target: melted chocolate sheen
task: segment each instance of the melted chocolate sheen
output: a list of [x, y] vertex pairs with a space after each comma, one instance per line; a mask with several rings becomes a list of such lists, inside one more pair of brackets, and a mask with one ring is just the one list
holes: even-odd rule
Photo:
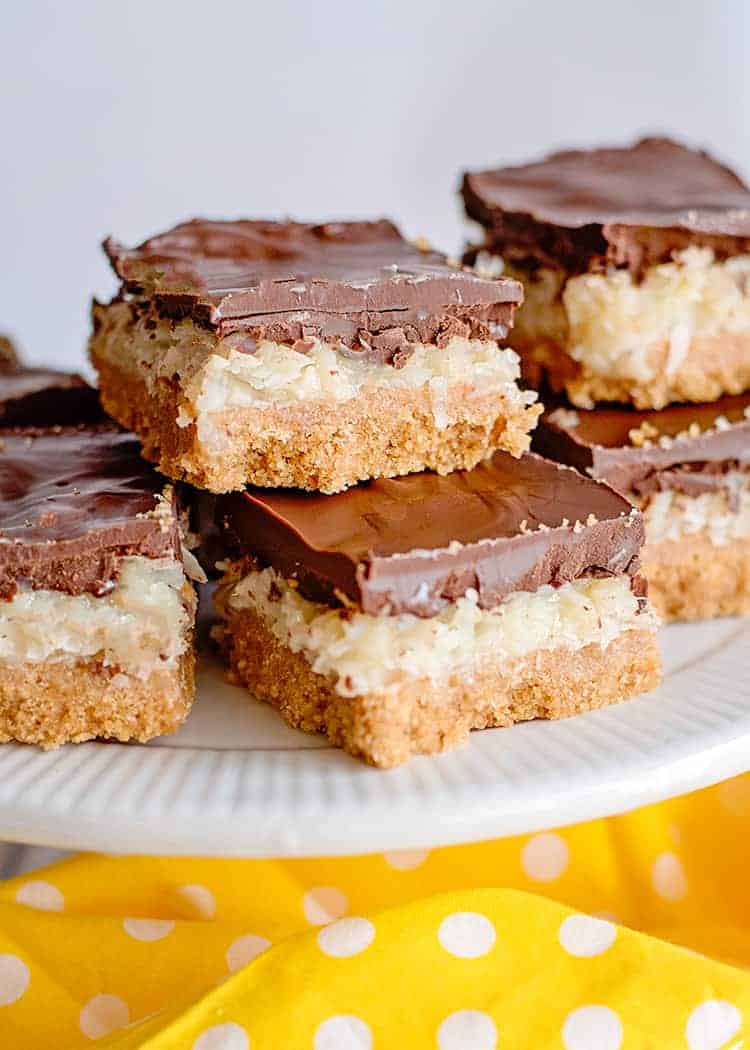
[[40, 427], [58, 425], [74, 425], [78, 423], [99, 421], [105, 419], [96, 390], [89, 386], [80, 375], [57, 372], [52, 370], [22, 368], [17, 371], [0, 373], [0, 427]]
[[[717, 470], [717, 465], [728, 463], [740, 470], [750, 469], [750, 419], [744, 413], [750, 409], [750, 393], [741, 396], [725, 397], [711, 403], [675, 405], [662, 410], [637, 411], [622, 407], [601, 407], [589, 410], [554, 410], [544, 414], [532, 438], [533, 447], [544, 455], [582, 470], [622, 491], [642, 491], [644, 482], [658, 474], [661, 481], [647, 484], [647, 488], [677, 488], [690, 494], [720, 488], [723, 484], [723, 470]], [[633, 445], [629, 434], [644, 427], [655, 429], [650, 446]], [[716, 419], [723, 416], [731, 426], [725, 429], [715, 428]], [[661, 448], [658, 442], [662, 435], [674, 439], [669, 447]], [[694, 422], [701, 432], [693, 438], [686, 433]], [[688, 471], [676, 471], [672, 468], [691, 465]]]
[[[625, 500], [609, 488], [532, 454], [516, 459], [500, 451], [474, 469], [443, 476], [427, 473], [365, 483], [333, 496], [255, 488], [217, 498], [216, 516], [235, 553], [249, 554], [299, 583], [300, 592], [310, 599], [336, 604], [342, 595], [368, 613], [433, 615], [474, 587], [482, 608], [492, 608], [513, 591], [533, 591], [543, 584], [559, 585], [589, 574], [635, 574], [643, 538], [643, 523]], [[598, 521], [575, 530], [572, 525], [593, 513]]]
[[633, 490], [637, 495], [645, 497], [658, 492], [672, 490], [680, 492], [692, 498], [721, 490], [726, 491], [730, 511], [737, 512], [740, 506], [740, 499], [736, 489], [726, 483], [726, 474], [744, 469], [738, 461], [726, 461], [722, 463], [695, 463], [685, 464], [679, 467], [654, 472], [642, 480], [635, 482]]
[[[406, 343], [459, 334], [485, 337], [491, 325], [509, 325], [523, 295], [520, 283], [511, 279], [487, 280], [447, 264], [444, 255], [424, 250], [405, 240], [390, 221], [313, 224], [248, 220], [221, 223], [196, 218], [129, 250], [108, 238], [105, 249], [127, 293], [152, 297], [159, 311], [171, 317], [188, 316], [215, 329], [221, 338], [236, 331], [283, 342], [316, 337], [339, 341], [365, 354], [389, 360]], [[385, 345], [371, 346], [386, 330], [395, 334]]]
[[96, 391], [79, 375], [41, 368], [28, 368], [22, 364], [16, 347], [9, 338], [0, 335], [0, 427], [39, 427], [104, 421], [105, 417]]
[[179, 550], [177, 526], [164, 531], [153, 517], [139, 517], [154, 510], [165, 483], [140, 457], [140, 445], [133, 435], [107, 427], [80, 427], [45, 431], [9, 431], [0, 437], [0, 599], [11, 599], [22, 581], [34, 587], [63, 591], [70, 594], [105, 594], [117, 577], [120, 557], [133, 554], [159, 558]]
[[628, 148], [560, 151], [537, 163], [464, 175], [462, 193], [468, 214], [488, 228], [488, 245], [512, 258], [532, 260], [546, 265], [558, 263], [575, 272], [609, 265], [626, 266], [634, 272], [669, 258], [672, 252], [696, 243], [712, 247], [720, 258], [750, 250], [750, 190], [737, 175], [704, 152], [694, 151], [668, 139], [647, 138]]

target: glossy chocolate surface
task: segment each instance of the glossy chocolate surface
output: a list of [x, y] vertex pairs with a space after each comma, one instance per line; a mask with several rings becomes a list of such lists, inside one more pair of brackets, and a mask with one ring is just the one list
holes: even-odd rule
[[132, 435], [108, 426], [7, 431], [0, 436], [0, 599], [12, 598], [19, 583], [77, 594], [87, 592], [99, 595], [108, 592], [116, 578], [120, 558], [131, 553], [157, 558], [177, 551], [179, 542], [173, 505], [169, 513], [154, 515], [166, 482], [141, 459], [139, 442]]
[[721, 486], [724, 468], [750, 470], [750, 394], [721, 398], [712, 403], [675, 405], [662, 410], [637, 411], [622, 407], [602, 406], [591, 410], [558, 408], [545, 412], [532, 439], [533, 447], [545, 456], [570, 465], [623, 491], [644, 491], [658, 487], [673, 487], [694, 494]]
[[591, 573], [636, 573], [643, 536], [642, 520], [619, 494], [572, 471], [529, 453], [518, 460], [501, 452], [473, 469], [444, 476], [428, 473], [365, 483], [333, 496], [287, 491], [254, 489], [217, 498], [216, 517], [236, 555], [244, 553], [298, 581], [301, 594], [324, 602], [352, 601], [367, 613], [390, 612], [430, 616], [474, 588], [482, 608], [492, 608], [515, 590], [533, 591], [543, 584], [558, 585]]
[[97, 392], [84, 381], [81, 376], [42, 369], [25, 369], [13, 374], [0, 374], [0, 427], [37, 427], [94, 422], [104, 419]]
[[432, 341], [456, 334], [483, 337], [496, 326], [507, 329], [514, 309], [522, 300], [522, 287], [515, 279], [487, 280], [448, 264], [444, 256], [408, 243], [389, 220], [313, 224], [248, 220], [221, 222], [197, 219], [149, 239], [137, 248], [127, 249], [110, 238], [104, 246], [126, 294], [148, 299], [164, 315], [190, 318], [215, 329], [222, 338], [238, 332], [237, 348], [252, 352], [253, 340], [266, 339], [287, 343], [314, 337], [340, 343], [360, 354], [390, 361], [407, 342]]
[[712, 247], [720, 258], [750, 250], [750, 190], [735, 173], [703, 152], [690, 149], [668, 139], [648, 138], [628, 148], [561, 151], [536, 163], [465, 174], [461, 189], [468, 214], [488, 229], [488, 246], [512, 258], [544, 264], [558, 264], [575, 271], [600, 268], [608, 265], [625, 266], [635, 271], [669, 258], [673, 251], [695, 244]]
[[30, 368], [23, 365], [12, 342], [5, 337], [0, 336], [0, 427], [39, 427], [104, 421], [105, 417], [96, 391], [79, 375], [43, 368]]

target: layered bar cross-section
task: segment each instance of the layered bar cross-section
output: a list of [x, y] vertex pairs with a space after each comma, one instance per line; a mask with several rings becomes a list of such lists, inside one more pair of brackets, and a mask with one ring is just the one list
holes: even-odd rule
[[468, 251], [465, 260], [483, 274], [502, 273], [522, 279], [526, 297], [510, 342], [521, 354], [526, 375], [536, 387], [544, 382], [582, 408], [601, 401], [628, 402], [639, 408], [660, 408], [671, 402], [701, 402], [750, 389], [750, 192], [737, 175], [707, 155], [665, 139], [645, 139], [630, 148], [559, 152], [537, 163], [465, 174], [462, 191], [467, 213], [484, 226], [485, 240]]
[[378, 766], [394, 766], [415, 754], [438, 752], [465, 738], [469, 731], [538, 717], [555, 718], [597, 707], [654, 687], [660, 674], [653, 619], [638, 568], [644, 527], [640, 513], [607, 486], [529, 453], [518, 459], [500, 452], [471, 470], [443, 477], [430, 473], [364, 483], [336, 496], [254, 489], [217, 499], [217, 519], [231, 554], [216, 596], [222, 622], [218, 635], [234, 675], [258, 697], [273, 704], [290, 724], [326, 735], [334, 743]]
[[104, 247], [122, 283], [119, 295], [107, 305], [94, 304], [91, 355], [99, 374], [102, 401], [110, 415], [142, 437], [144, 453], [165, 473], [214, 492], [236, 491], [247, 483], [334, 492], [371, 477], [390, 477], [430, 468], [443, 473], [472, 466], [499, 447], [518, 456], [530, 446], [528, 434], [540, 413], [534, 394], [518, 389], [518, 355], [497, 343], [505, 339], [523, 290], [515, 279], [488, 280], [446, 262], [445, 257], [405, 241], [389, 221], [313, 224], [256, 221], [212, 222], [195, 219], [129, 250], [109, 240]]
[[0, 741], [32, 742], [47, 748], [95, 737], [142, 741], [177, 728], [188, 713], [193, 697], [192, 636], [196, 597], [183, 569], [178, 510], [173, 489], [141, 460], [135, 436], [107, 426], [6, 431], [0, 438]]
[[615, 487], [643, 512], [647, 536], [642, 558], [652, 603], [665, 619], [700, 619], [714, 616], [750, 613], [750, 393], [701, 405], [680, 405], [657, 411], [641, 412], [610, 406], [586, 410], [557, 407], [544, 414], [535, 437], [535, 447], [546, 455], [573, 466]]

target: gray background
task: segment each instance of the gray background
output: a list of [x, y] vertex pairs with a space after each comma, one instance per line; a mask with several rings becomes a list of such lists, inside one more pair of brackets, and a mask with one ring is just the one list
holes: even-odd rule
[[312, 3], [130, 0], [126, 3], [22, 0], [3, 5], [0, 38], [1, 189], [0, 226], [4, 271], [0, 287], [0, 325], [19, 339], [33, 360], [82, 365], [89, 297], [114, 288], [98, 244], [107, 232], [132, 242], [189, 215], [322, 218], [392, 215], [413, 235], [423, 234], [451, 252], [459, 246], [462, 233], [455, 191], [461, 168], [524, 159], [558, 145], [626, 141], [641, 131], [664, 130], [712, 148], [750, 175], [750, 139], [747, 118], [750, 95], [750, 5], [743, 0], [641, 2], [470, 0], [448, 4], [437, 0], [355, 0]]

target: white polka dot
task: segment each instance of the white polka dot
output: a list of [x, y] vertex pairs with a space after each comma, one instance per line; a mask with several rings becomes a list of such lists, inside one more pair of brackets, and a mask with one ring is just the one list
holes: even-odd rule
[[685, 1035], [689, 1050], [721, 1050], [730, 1039], [738, 1033], [742, 1025], [742, 1016], [739, 1010], [731, 1003], [721, 1000], [706, 1000], [692, 1011], [687, 1021]]
[[216, 902], [213, 894], [206, 886], [199, 884], [187, 884], [179, 887], [178, 891], [181, 897], [192, 906], [191, 907], [199, 918], [208, 919], [213, 918], [216, 913]]
[[213, 1026], [203, 1032], [192, 1044], [192, 1050], [248, 1050], [250, 1044], [245, 1029], [233, 1021]]
[[521, 860], [524, 871], [533, 880], [543, 882], [551, 881], [561, 876], [567, 867], [569, 859], [569, 853], [567, 845], [563, 838], [558, 834], [549, 832], [536, 835], [529, 840], [523, 847]]
[[174, 920], [128, 917], [123, 920], [123, 928], [128, 935], [137, 940], [145, 942], [152, 942], [162, 939], [172, 932], [176, 925]]
[[90, 999], [81, 1009], [79, 1017], [79, 1026], [83, 1034], [90, 1039], [99, 1039], [128, 1024], [129, 1020], [129, 1011], [126, 1003], [118, 996], [107, 994], [99, 994]]
[[375, 936], [375, 927], [367, 918], [351, 917], [342, 919], [323, 928], [318, 932], [317, 939], [320, 949], [326, 954], [333, 957], [344, 958], [355, 955], [365, 950], [372, 942]]
[[611, 947], [616, 938], [616, 927], [610, 922], [584, 914], [576, 914], [566, 917], [560, 925], [559, 934], [559, 940], [562, 947], [571, 955], [578, 957], [592, 957], [602, 953]]
[[496, 1050], [498, 1035], [496, 1025], [491, 1017], [482, 1011], [472, 1010], [460, 1010], [449, 1015], [439, 1026], [437, 1036], [439, 1050]]
[[65, 903], [64, 896], [58, 888], [46, 881], [40, 880], [33, 880], [23, 884], [18, 890], [15, 898], [17, 902], [39, 910], [50, 911], [63, 911]]
[[315, 1032], [313, 1044], [314, 1050], [370, 1050], [373, 1042], [372, 1034], [367, 1024], [359, 1018], [348, 1013], [331, 1017], [321, 1023]]
[[324, 886], [314, 888], [306, 892], [303, 897], [303, 908], [306, 919], [313, 925], [323, 925], [341, 918], [346, 912], [348, 908], [348, 899], [342, 891], [335, 887]]
[[457, 912], [448, 916], [441, 922], [438, 933], [438, 938], [443, 948], [451, 954], [460, 958], [478, 958], [488, 953], [495, 943], [496, 935], [494, 926], [490, 920], [482, 914], [470, 912]]
[[750, 776], [743, 775], [725, 782], [719, 787], [718, 794], [720, 804], [730, 815], [738, 817], [747, 817], [750, 813]]
[[248, 934], [239, 937], [233, 941], [227, 950], [225, 956], [228, 968], [233, 973], [247, 965], [271, 946], [271, 941], [264, 937], [252, 934]]
[[424, 849], [413, 849], [411, 850], [401, 850], [389, 851], [384, 854], [384, 858], [389, 866], [397, 870], [412, 870], [421, 866], [425, 861], [429, 855], [430, 850]]
[[587, 1005], [576, 1009], [569, 1013], [563, 1025], [562, 1038], [566, 1050], [619, 1050], [623, 1040], [623, 1029], [618, 1015], [609, 1007], [598, 1005]]
[[18, 1000], [24, 993], [30, 981], [30, 972], [28, 966], [17, 956], [10, 954], [0, 954], [0, 1006], [6, 1006]]
[[687, 879], [681, 862], [678, 856], [670, 851], [665, 851], [657, 856], [652, 867], [651, 878], [654, 890], [662, 898], [669, 901], [679, 901], [687, 895]]

